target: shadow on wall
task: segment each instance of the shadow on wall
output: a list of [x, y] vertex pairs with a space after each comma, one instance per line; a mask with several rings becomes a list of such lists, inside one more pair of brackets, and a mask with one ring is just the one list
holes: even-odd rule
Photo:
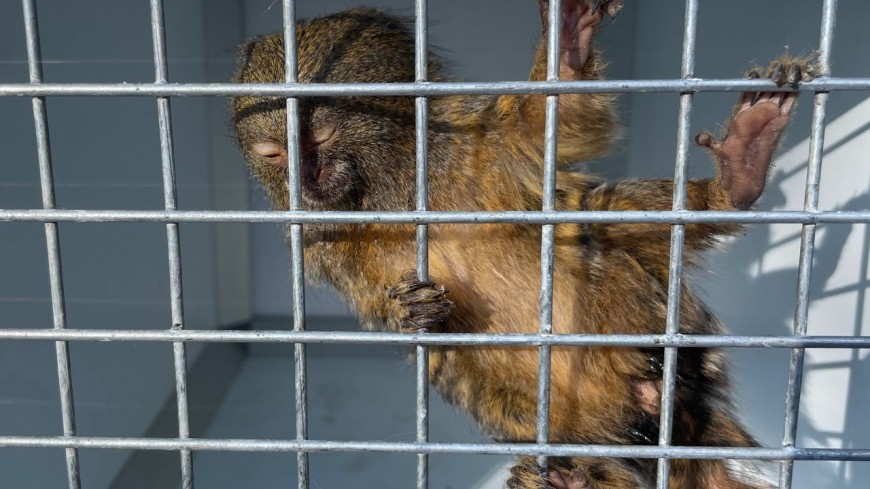
[[[722, 271], [705, 287], [715, 303], [732, 309], [720, 311], [720, 316], [735, 334], [760, 335], [789, 335], [793, 329], [801, 227], [796, 225], [754, 226], [724, 253], [713, 258], [711, 268]], [[841, 448], [865, 448], [870, 445], [870, 426], [864, 420], [870, 397], [870, 351], [843, 350], [807, 350], [798, 433], [798, 447]], [[825, 224], [818, 227], [815, 243], [816, 247], [811, 276], [809, 335], [870, 335], [870, 327], [863, 325], [868, 289], [868, 257], [870, 253], [870, 227], [864, 224]], [[870, 209], [870, 168], [866, 164], [866, 149], [870, 144], [870, 102], [869, 98], [827, 125], [820, 210], [854, 211]], [[780, 446], [784, 421], [784, 397], [788, 375], [789, 350], [731, 351], [739, 381], [737, 398], [743, 400], [750, 428], [766, 446]], [[762, 206], [763, 210], [802, 209], [809, 140], [804, 140], [788, 150], [779, 158]], [[796, 466], [794, 488], [863, 488], [870, 477], [870, 464], [855, 462], [798, 462]]]

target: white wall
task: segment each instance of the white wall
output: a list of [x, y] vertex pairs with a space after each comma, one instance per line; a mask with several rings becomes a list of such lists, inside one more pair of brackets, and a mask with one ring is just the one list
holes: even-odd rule
[[[160, 209], [163, 205], [156, 104], [153, 98], [50, 98], [47, 103], [58, 207], [78, 209]], [[170, 326], [170, 315], [165, 226], [154, 224], [61, 224], [59, 228], [70, 328], [165, 329]], [[37, 2], [47, 82], [150, 82], [154, 77], [148, 1], [90, 0], [75, 2], [45, 0]], [[174, 388], [171, 344], [101, 343], [70, 344], [75, 402], [79, 434], [86, 436], [141, 436]], [[225, 100], [200, 98], [172, 99], [179, 202], [181, 209], [243, 208], [247, 200], [247, 181], [229, 137]], [[248, 238], [243, 229], [222, 234], [212, 225], [181, 225], [186, 328], [210, 328], [250, 319]], [[0, 342], [0, 433], [7, 435], [61, 435], [61, 424], [53, 344], [45, 342]], [[0, 224], [0, 328], [52, 328], [52, 321], [43, 225], [4, 222]], [[166, 2], [170, 81], [225, 81], [231, 73], [240, 24], [228, 9], [212, 24], [203, 20], [222, 1]], [[0, 106], [0, 208], [41, 208], [33, 118], [29, 99], [1, 97]], [[66, 474], [62, 450], [0, 449], [2, 487], [64, 487]], [[0, 4], [0, 82], [28, 82], [23, 21], [20, 1]], [[84, 487], [105, 488], [130, 451], [81, 451], [81, 473]], [[178, 463], [160, 470], [178, 471]], [[216, 42], [216, 27], [224, 41]], [[191, 361], [200, 349], [191, 348]], [[191, 384], [193, 396], [200, 386]]]

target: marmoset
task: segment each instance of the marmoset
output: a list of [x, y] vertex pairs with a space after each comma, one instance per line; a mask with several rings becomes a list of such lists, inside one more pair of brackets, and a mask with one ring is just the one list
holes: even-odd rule
[[[464, 333], [537, 333], [539, 316], [541, 226], [517, 224], [432, 224], [429, 231], [429, 281], [419, 281], [410, 269], [415, 265], [415, 228], [412, 224], [305, 224], [304, 255], [306, 276], [332, 285], [356, 311], [366, 327], [389, 330]], [[431, 211], [532, 211], [542, 209], [545, 111], [545, 95], [508, 95], [494, 96], [438, 96], [429, 98], [428, 145]], [[413, 97], [301, 97], [300, 170], [304, 210], [407, 211], [415, 209], [415, 106]], [[554, 255], [553, 327], [556, 334], [660, 334], [665, 331], [671, 226], [664, 224], [557, 224]], [[663, 353], [661, 348], [553, 347], [549, 439], [552, 443], [650, 445], [658, 441]], [[535, 442], [538, 351], [536, 347], [434, 346], [429, 350], [429, 376], [434, 387], [449, 401], [470, 414], [486, 433], [500, 441]], [[298, 69], [300, 83], [414, 82], [414, 38], [408, 21], [379, 10], [357, 8], [297, 23]], [[705, 131], [695, 140], [711, 154], [717, 177], [688, 181], [688, 210], [734, 210], [750, 208], [764, 190], [772, 157], [796, 104], [797, 91], [742, 93], [719, 138]], [[632, 180], [605, 182], [565, 167], [606, 154], [618, 133], [612, 94], [565, 94], [559, 97], [556, 208], [561, 211], [671, 210], [673, 180]], [[678, 351], [673, 443], [681, 446], [750, 447], [757, 444], [735, 418], [724, 355], [717, 349], [687, 348]], [[240, 96], [230, 101], [240, 148], [275, 209], [288, 209], [288, 167], [285, 99], [278, 97]], [[509, 488], [620, 489], [649, 487], [655, 480], [655, 460], [580, 457], [552, 458], [542, 471], [533, 457], [522, 457], [510, 473]], [[621, 9], [620, 1], [562, 0], [560, 73], [561, 80], [601, 80], [604, 62], [592, 42], [602, 18]], [[764, 482], [724, 460], [672, 460], [670, 478], [671, 488], [741, 489], [767, 487]], [[256, 38], [243, 45], [235, 78], [237, 83], [282, 83], [285, 77], [283, 39], [281, 34]], [[684, 334], [718, 334], [724, 329], [690, 286], [683, 282], [678, 330]], [[742, 228], [735, 224], [686, 224], [684, 261], [691, 267], [701, 253]], [[783, 56], [767, 69], [748, 73], [794, 87], [812, 77], [811, 61]], [[544, 32], [535, 56], [530, 80], [546, 80], [547, 0], [537, 0]], [[449, 81], [438, 55], [429, 54], [428, 80]]]

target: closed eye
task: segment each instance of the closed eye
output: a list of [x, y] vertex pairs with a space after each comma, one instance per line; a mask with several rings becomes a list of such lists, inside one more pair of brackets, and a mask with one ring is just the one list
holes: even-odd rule
[[252, 151], [267, 162], [267, 163], [275, 165], [287, 165], [287, 154], [286, 149], [281, 145], [271, 141], [256, 142], [252, 147]]

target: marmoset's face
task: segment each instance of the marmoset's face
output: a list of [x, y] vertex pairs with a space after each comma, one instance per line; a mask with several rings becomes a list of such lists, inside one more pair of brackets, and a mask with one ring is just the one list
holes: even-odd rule
[[[375, 182], [395, 180], [401, 167], [414, 165], [414, 105], [412, 97], [301, 97], [299, 107], [300, 122], [299, 167], [305, 207], [313, 209], [351, 209], [357, 207]], [[414, 42], [405, 24], [374, 10], [355, 9], [305, 22], [300, 22], [297, 29], [299, 80], [303, 83], [377, 83], [410, 82], [414, 80]], [[288, 209], [288, 168], [286, 102], [283, 98], [245, 96], [232, 99], [233, 116], [239, 143], [253, 173], [259, 181], [276, 209]], [[283, 35], [256, 38], [244, 46], [235, 79], [238, 83], [282, 83], [285, 79]]]

